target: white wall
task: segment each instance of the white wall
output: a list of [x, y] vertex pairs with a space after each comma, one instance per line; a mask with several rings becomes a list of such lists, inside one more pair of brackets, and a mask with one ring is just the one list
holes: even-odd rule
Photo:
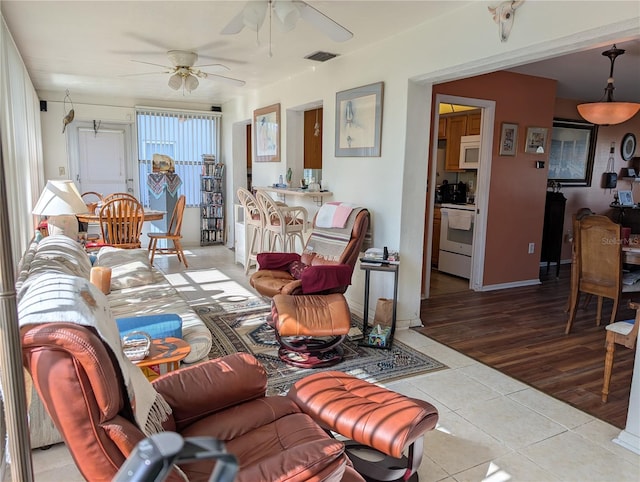
[[[480, 74], [563, 54], [597, 44], [606, 45], [614, 40], [638, 36], [639, 11], [636, 1], [613, 2], [597, 1], [530, 1], [519, 7], [509, 41], [502, 44], [498, 38], [498, 29], [487, 10], [487, 2], [462, 3], [458, 11], [431, 21], [400, 35], [349, 55], [340, 56], [305, 72], [228, 102], [222, 106], [221, 159], [227, 166], [226, 176], [227, 200], [234, 199], [236, 186], [242, 185], [245, 159], [244, 126], [251, 121], [254, 109], [277, 103], [281, 104], [282, 139], [282, 161], [278, 163], [253, 163], [253, 185], [270, 185], [297, 162], [286, 149], [297, 144], [287, 138], [294, 129], [287, 110], [314, 103], [322, 104], [324, 109], [323, 152], [323, 179], [327, 180], [336, 200], [358, 203], [372, 212], [374, 244], [401, 250], [399, 321], [404, 324], [419, 324], [420, 294], [429, 125], [429, 114], [431, 107], [431, 84]], [[384, 80], [382, 155], [376, 158], [338, 158], [334, 155], [335, 99], [336, 92]], [[61, 128], [61, 109], [53, 120], [43, 121], [46, 170], [48, 177], [56, 175], [60, 159], [66, 159], [66, 145], [55, 137]], [[356, 269], [352, 286], [347, 293], [351, 307], [357, 312], [362, 310], [363, 274]], [[379, 273], [372, 278], [371, 298], [390, 297], [392, 292], [392, 278]], [[97, 113], [76, 108], [76, 114], [90, 120], [99, 114], [109, 116], [109, 107]], [[232, 202], [227, 202], [227, 228], [233, 226]], [[190, 218], [185, 221], [185, 233], [190, 231]], [[228, 245], [232, 245], [232, 232], [228, 232]], [[117, 109], [113, 115], [121, 116], [122, 112]]]

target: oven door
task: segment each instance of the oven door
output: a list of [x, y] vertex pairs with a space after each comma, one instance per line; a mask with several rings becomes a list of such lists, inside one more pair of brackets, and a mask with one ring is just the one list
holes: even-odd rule
[[458, 209], [441, 208], [441, 227], [440, 250], [467, 256], [472, 256], [473, 231], [475, 216], [474, 211]]

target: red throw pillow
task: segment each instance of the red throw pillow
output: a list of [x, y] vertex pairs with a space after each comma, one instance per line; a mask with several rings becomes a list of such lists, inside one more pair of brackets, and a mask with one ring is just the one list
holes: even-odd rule
[[309, 268], [309, 267], [310, 266], [305, 264], [300, 261], [294, 261], [289, 265], [288, 270], [289, 272], [295, 279], [300, 280], [304, 271]]

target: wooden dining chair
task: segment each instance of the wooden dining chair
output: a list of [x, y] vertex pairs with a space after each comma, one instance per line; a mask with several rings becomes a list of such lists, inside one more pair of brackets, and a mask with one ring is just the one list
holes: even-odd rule
[[[572, 236], [573, 236], [571, 248], [571, 279], [570, 277], [571, 287], [570, 292], [565, 309], [565, 312], [569, 312], [573, 301], [573, 295], [578, 292], [574, 288], [578, 281], [579, 273], [579, 254], [578, 249], [579, 245], [578, 241], [579, 231], [579, 223], [584, 217], [595, 214], [590, 208], [580, 208], [572, 217]], [[590, 298], [588, 296], [586, 304]]]
[[141, 248], [141, 243], [140, 239], [144, 218], [144, 211], [142, 205], [134, 198], [123, 197], [109, 200], [104, 202], [100, 210], [99, 220], [102, 234], [100, 242], [104, 245], [122, 248]]
[[634, 349], [637, 341], [640, 322], [640, 303], [629, 302], [629, 306], [637, 311], [634, 319], [612, 323], [606, 326], [606, 338], [605, 345], [606, 351], [604, 365], [604, 376], [602, 392], [602, 402], [606, 403], [608, 399], [610, 383], [612, 374], [615, 348], [616, 343], [622, 345], [630, 349]]
[[597, 304], [596, 325], [600, 327], [603, 301], [603, 297], [613, 299], [613, 304], [610, 323], [614, 322], [616, 317], [620, 298], [622, 294], [640, 291], [640, 282], [629, 285], [623, 284], [621, 232], [621, 226], [615, 223], [605, 216], [597, 215], [591, 215], [577, 221], [578, 229], [574, 234], [578, 256], [576, 282], [572, 283], [571, 290], [571, 304], [565, 334], [569, 334], [575, 317], [580, 293], [597, 296]]
[[113, 199], [132, 199], [138, 201], [138, 199], [133, 195], [127, 192], [114, 192], [116, 193], [111, 193], [104, 196], [103, 198], [103, 202], [105, 202], [109, 201]]
[[[148, 236], [150, 240], [148, 248], [150, 252], [150, 262], [152, 266], [156, 252], [163, 254], [176, 254], [179, 261], [184, 264], [185, 268], [189, 267], [181, 243], [181, 229], [183, 220], [183, 216], [186, 203], [186, 195], [180, 195], [175, 206], [166, 232], [160, 233], [149, 233]], [[158, 247], [158, 240], [167, 240], [167, 247]], [[169, 241], [171, 241], [172, 247], [169, 246]]]

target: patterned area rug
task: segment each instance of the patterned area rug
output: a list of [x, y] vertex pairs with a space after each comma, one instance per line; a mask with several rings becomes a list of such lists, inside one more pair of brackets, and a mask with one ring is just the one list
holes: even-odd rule
[[[290, 366], [278, 358], [278, 346], [274, 331], [266, 322], [266, 318], [269, 313], [269, 305], [260, 300], [224, 306], [212, 305], [193, 307], [212, 333], [213, 343], [209, 358], [215, 358], [237, 352], [245, 352], [253, 354], [264, 366], [268, 375], [268, 395], [285, 394], [293, 383], [308, 374], [322, 370], [339, 370], [372, 382], [384, 382], [446, 368], [443, 364], [394, 339], [391, 350], [371, 348], [360, 346], [355, 342], [347, 340], [342, 345], [345, 353], [344, 358], [340, 363], [327, 368], [305, 369]], [[362, 327], [362, 320], [352, 315], [352, 326]]]

